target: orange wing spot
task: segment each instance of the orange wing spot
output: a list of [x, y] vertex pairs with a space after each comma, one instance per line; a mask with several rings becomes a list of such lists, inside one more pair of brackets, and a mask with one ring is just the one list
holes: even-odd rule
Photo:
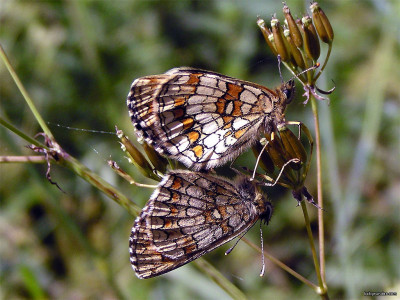
[[222, 114], [225, 112], [226, 100], [223, 98], [218, 98], [218, 101], [216, 103], [217, 109], [217, 113]]
[[191, 74], [190, 73], [189, 78], [187, 82], [188, 85], [197, 85], [199, 82], [200, 81], [199, 78], [202, 74]]
[[174, 103], [175, 107], [181, 106], [185, 104], [186, 100], [186, 98], [184, 97], [178, 97], [180, 98], [175, 98]]
[[235, 135], [235, 138], [238, 139], [247, 131], [246, 129], [243, 129], [236, 131], [234, 135]]
[[200, 135], [197, 131], [192, 131], [188, 133], [188, 136], [191, 143], [193, 143], [197, 141], [199, 139]]
[[173, 223], [171, 223], [173, 222], [169, 220], [165, 220], [164, 223], [164, 228], [171, 228]]
[[224, 123], [228, 125], [228, 123], [230, 123], [232, 121], [233, 117], [229, 116], [224, 116], [223, 119]]
[[180, 201], [180, 196], [176, 193], [172, 193], [172, 201], [170, 202], [174, 202], [172, 203]]
[[187, 118], [183, 120], [182, 121], [184, 128], [184, 130], [191, 128], [193, 126], [194, 120], [191, 118]]
[[223, 129], [227, 129], [231, 128], [232, 123], [231, 125], [231, 123], [227, 123], [223, 128]]
[[225, 124], [224, 129], [227, 129], [232, 127], [232, 123], [227, 123], [229, 124]]
[[232, 131], [229, 131], [224, 134], [224, 138], [226, 138], [232, 134]]
[[241, 86], [229, 83], [228, 84], [228, 89], [227, 94], [232, 97], [229, 98], [227, 97], [225, 98], [229, 99], [239, 99], [239, 95], [243, 90], [243, 88]]
[[178, 178], [175, 178], [173, 182], [172, 187], [173, 190], [177, 190], [181, 188], [182, 186], [182, 179]]
[[174, 207], [170, 206], [172, 207], [169, 207], [170, 211], [169, 215], [171, 216], [172, 215], [173, 216], [178, 214], [178, 209]]
[[242, 116], [242, 114], [241, 107], [243, 103], [240, 101], [234, 101], [234, 108], [232, 114], [232, 116]]
[[174, 112], [173, 113], [175, 118], [179, 118], [183, 116], [184, 114], [184, 110], [182, 109], [176, 109], [172, 111]]
[[201, 158], [203, 155], [203, 147], [200, 145], [198, 145], [194, 147], [193, 150], [193, 151], [197, 158]]

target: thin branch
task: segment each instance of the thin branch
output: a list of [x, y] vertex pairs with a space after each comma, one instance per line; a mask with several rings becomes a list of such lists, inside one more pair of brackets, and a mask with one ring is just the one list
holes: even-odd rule
[[46, 158], [42, 156], [0, 156], [0, 163], [44, 163], [46, 162]]

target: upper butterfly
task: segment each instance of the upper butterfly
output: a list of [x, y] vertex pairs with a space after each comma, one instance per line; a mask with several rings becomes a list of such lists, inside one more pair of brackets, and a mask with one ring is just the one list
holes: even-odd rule
[[164, 74], [141, 77], [133, 82], [127, 100], [130, 116], [139, 138], [143, 138], [160, 153], [167, 156], [178, 160], [188, 167], [195, 170], [205, 170], [221, 165], [235, 158], [245, 150], [251, 147], [261, 133], [266, 132], [271, 132], [279, 125], [285, 123], [284, 113], [286, 106], [293, 98], [295, 85], [293, 79], [272, 90], [257, 84], [237, 79], [213, 72], [184, 67], [171, 69]]

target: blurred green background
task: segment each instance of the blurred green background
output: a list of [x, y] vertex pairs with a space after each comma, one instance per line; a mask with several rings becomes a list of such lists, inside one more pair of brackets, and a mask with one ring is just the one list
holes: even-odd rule
[[[283, 21], [281, 1], [2, 1], [0, 5], [0, 41], [22, 81], [62, 147], [141, 206], [148, 200], [151, 190], [130, 186], [115, 176], [105, 161], [112, 157], [139, 181], [151, 183], [127, 164], [115, 135], [71, 130], [58, 125], [101, 131], [113, 132], [115, 124], [134, 137], [125, 102], [132, 80], [141, 76], [160, 73], [177, 66], [199, 67], [272, 87], [280, 83], [276, 59], [267, 47], [256, 24], [258, 14], [267, 21], [274, 12]], [[319, 81], [320, 88], [329, 89], [335, 84], [336, 90], [327, 101], [319, 103], [321, 124], [325, 207], [327, 281], [331, 299], [363, 298], [363, 291], [388, 291], [400, 293], [400, 253], [399, 249], [400, 197], [400, 99], [399, 29], [400, 1], [366, 1], [320, 1], [321, 6], [329, 17], [335, 32], [332, 56], [323, 77]], [[141, 280], [136, 278], [129, 262], [128, 240], [134, 217], [72, 172], [53, 165], [50, 174], [66, 193], [62, 192], [45, 179], [46, 165], [0, 164], [0, 298], [111, 299], [230, 299], [225, 292], [191, 264], [155, 279]], [[232, 243], [204, 256], [250, 299], [319, 299], [311, 289], [268, 261], [265, 276], [260, 279], [261, 257], [241, 242], [229, 256], [223, 255]], [[276, 210], [268, 227], [264, 227], [264, 242], [266, 250], [312, 281], [316, 279], [301, 211], [289, 191], [277, 187], [266, 190]], [[1, 116], [32, 137], [41, 130], [1, 61], [0, 80]], [[0, 126], [0, 155], [33, 155], [26, 142]], [[312, 130], [313, 122], [310, 105], [303, 106], [302, 88], [299, 84], [296, 99], [287, 109], [287, 120], [301, 120]], [[309, 1], [286, 1], [294, 16], [301, 17], [306, 11]], [[311, 194], [316, 195], [314, 162], [307, 183]], [[246, 237], [259, 244], [259, 231], [256, 225]], [[313, 229], [317, 233], [316, 208], [309, 206]], [[244, 156], [237, 161], [239, 165], [254, 157]], [[291, 76], [285, 70], [284, 79]]]

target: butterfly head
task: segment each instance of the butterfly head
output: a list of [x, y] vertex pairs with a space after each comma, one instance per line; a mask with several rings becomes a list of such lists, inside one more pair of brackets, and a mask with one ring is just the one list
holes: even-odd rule
[[289, 81], [281, 84], [275, 91], [277, 96], [277, 99], [274, 106], [273, 121], [274, 125], [272, 126], [277, 127], [280, 125], [285, 123], [285, 115], [284, 113], [287, 105], [293, 100], [295, 92], [295, 83], [293, 79]]

